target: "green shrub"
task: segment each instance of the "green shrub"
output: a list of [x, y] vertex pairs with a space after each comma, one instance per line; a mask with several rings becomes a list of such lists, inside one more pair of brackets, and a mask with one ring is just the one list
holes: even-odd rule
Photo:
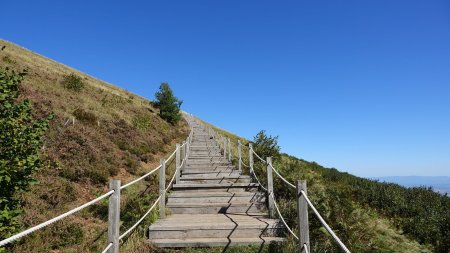
[[141, 130], [146, 130], [150, 128], [151, 126], [150, 115], [139, 114], [135, 116], [134, 115], [132, 122], [134, 127], [135, 127]]
[[154, 104], [160, 111], [159, 115], [163, 119], [170, 123], [170, 124], [174, 125], [181, 119], [180, 108], [182, 101], [178, 99], [178, 98], [174, 96], [173, 92], [168, 83], [162, 83], [160, 86], [159, 91], [155, 93], [156, 100]]
[[3, 62], [10, 64], [14, 64], [17, 62], [13, 60], [8, 56], [5, 56], [2, 58]]
[[82, 242], [84, 236], [82, 226], [81, 224], [71, 223], [54, 232], [52, 237], [54, 238], [58, 238], [60, 239], [52, 244], [52, 249], [58, 249], [65, 246], [78, 244]]
[[135, 155], [128, 153], [127, 152], [125, 159], [125, 163], [126, 167], [125, 169], [131, 174], [136, 174], [139, 168], [139, 163], [137, 158], [136, 155]]
[[87, 123], [93, 125], [97, 124], [98, 120], [97, 116], [93, 113], [80, 108], [77, 108], [73, 113], [73, 114], [76, 118], [78, 120], [84, 123]]
[[83, 89], [85, 85], [81, 77], [78, 76], [73, 73], [69, 74], [71, 75], [66, 75], [63, 79], [62, 83], [65, 88], [71, 90], [78, 92], [82, 90]]
[[53, 115], [43, 119], [35, 119], [32, 114], [32, 106], [29, 100], [17, 102], [20, 90], [20, 84], [27, 72], [17, 73], [8, 69], [0, 69], [0, 138], [1, 142], [0, 149], [0, 240], [12, 235], [19, 226], [18, 216], [22, 212], [20, 199], [17, 198], [19, 192], [26, 191], [33, 182], [32, 173], [39, 169], [41, 165], [39, 153], [43, 143], [43, 137], [49, 126], [49, 122], [53, 117]]

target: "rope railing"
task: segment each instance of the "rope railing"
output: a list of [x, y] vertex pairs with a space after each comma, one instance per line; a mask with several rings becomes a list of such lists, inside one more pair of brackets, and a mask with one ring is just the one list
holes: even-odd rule
[[287, 230], [298, 240], [300, 239], [298, 237], [287, 224], [284, 218], [281, 213], [276, 201], [274, 197], [274, 193], [273, 192], [268, 195], [273, 199], [273, 200], [275, 208], [282, 222]]
[[[0, 247], [4, 246], [27, 235], [45, 227], [62, 219], [77, 212], [98, 202], [112, 195], [117, 191], [120, 193], [121, 190], [126, 188], [132, 185], [153, 174], [160, 169], [161, 169], [162, 165], [159, 165], [158, 167], [138, 178], [122, 186], [110, 191], [84, 204], [66, 212], [60, 215], [42, 223], [30, 228], [10, 237], [0, 241]], [[171, 186], [176, 177], [177, 172], [184, 164], [189, 154], [189, 144], [192, 142], [193, 130], [191, 127], [191, 131], [186, 141], [180, 146], [180, 149], [185, 146], [187, 146], [186, 155], [182, 160], [181, 164], [175, 171], [174, 175], [168, 185], [165, 189], [164, 193], [166, 193]], [[121, 239], [127, 235], [141, 223], [149, 213], [153, 210], [157, 203], [161, 200], [161, 195], [153, 204], [149, 210], [129, 229], [118, 238]], [[108, 252], [115, 244], [111, 241], [107, 246], [102, 252]], [[164, 161], [168, 161], [175, 157], [175, 154], [180, 151], [178, 148]]]
[[[305, 191], [301, 190], [301, 194], [305, 199], [308, 205], [312, 210], [321, 223], [330, 234], [344, 252], [349, 253], [351, 252], [348, 249], [333, 231], [323, 218], [309, 199]], [[286, 223], [283, 216], [282, 216], [278, 206], [275, 200], [273, 192], [268, 195], [272, 198], [276, 210], [280, 218], [288, 231], [297, 239], [299, 239], [293, 232], [290, 228]], [[282, 181], [290, 186], [295, 189], [298, 187], [291, 183], [280, 174], [273, 166], [271, 162], [269, 162], [268, 165]], [[267, 164], [267, 162], [262, 159], [251, 147], [252, 154], [253, 154], [262, 161]], [[306, 244], [303, 245], [305, 252], [308, 252], [308, 248]], [[253, 170], [253, 174], [260, 185], [261, 185], [257, 177], [255, 172]]]
[[161, 199], [161, 196], [159, 196], [150, 208], [136, 223], [120, 236], [119, 235], [119, 240], [121, 240], [130, 233], [146, 218], [150, 212], [154, 209]]
[[301, 192], [303, 196], [306, 200], [308, 204], [311, 208], [315, 214], [316, 216], [322, 224], [331, 235], [341, 248], [343, 250], [347, 253], [351, 253], [350, 252], [348, 249], [337, 236], [325, 221], [317, 210], [309, 199], [306, 193], [302, 190]]
[[140, 177], [126, 184], [121, 186], [120, 188], [121, 190], [128, 187], [128, 186], [132, 185], [137, 182], [151, 175], [157, 171], [161, 168], [161, 165], [159, 165], [159, 166], [151, 171]]
[[104, 253], [108, 252], [108, 251], [113, 245], [113, 243], [109, 243], [106, 248], [101, 252]]
[[265, 164], [268, 163], [258, 155], [253, 149], [252, 147], [251, 149], [253, 154], [260, 160]]
[[95, 199], [88, 202], [80, 206], [60, 215], [54, 218], [35, 226], [28, 229], [15, 235], [1, 241], [0, 242], [0, 247], [3, 246], [31, 233], [43, 228], [72, 214], [77, 212], [87, 207], [92, 205], [109, 196], [114, 193], [114, 189], [100, 196]]
[[293, 188], [296, 189], [295, 185], [291, 183], [282, 176], [281, 175], [273, 166], [274, 165], [270, 164], [269, 165], [278, 177], [282, 180], [287, 184]]

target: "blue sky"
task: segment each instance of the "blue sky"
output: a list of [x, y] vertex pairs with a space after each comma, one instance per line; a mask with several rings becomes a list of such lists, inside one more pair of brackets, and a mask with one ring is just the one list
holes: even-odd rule
[[279, 142], [284, 152], [361, 176], [420, 175], [450, 175], [450, 1], [299, 1], [240, 1], [234, 0], [144, 1], [24, 1], [0, 0], [2, 11], [0, 37], [143, 96], [151, 98], [163, 80], [169, 82], [177, 95], [184, 100], [182, 108], [216, 125], [250, 139], [262, 128], [272, 135], [279, 135]]

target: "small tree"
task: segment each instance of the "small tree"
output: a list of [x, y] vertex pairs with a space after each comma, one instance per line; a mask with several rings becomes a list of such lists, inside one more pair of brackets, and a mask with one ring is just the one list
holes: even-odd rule
[[272, 137], [274, 136], [267, 136], [265, 130], [261, 130], [254, 138], [253, 140], [254, 144], [254, 150], [257, 154], [263, 158], [270, 157], [274, 160], [279, 158], [280, 156], [280, 147], [278, 144], [278, 136]]
[[20, 201], [17, 197], [19, 193], [28, 189], [29, 185], [33, 182], [32, 173], [40, 167], [39, 151], [42, 146], [43, 137], [49, 125], [49, 120], [54, 116], [52, 115], [45, 119], [35, 119], [32, 115], [30, 101], [26, 100], [21, 102], [17, 102], [20, 90], [20, 84], [27, 72], [16, 73], [7, 69], [0, 69], [0, 240], [12, 235], [19, 226], [18, 217], [21, 212], [21, 205]]
[[159, 116], [168, 122], [173, 125], [177, 123], [181, 119], [180, 108], [182, 101], [175, 97], [172, 90], [169, 85], [169, 84], [164, 82], [160, 86], [159, 91], [155, 93], [156, 100], [155, 105], [160, 111]]

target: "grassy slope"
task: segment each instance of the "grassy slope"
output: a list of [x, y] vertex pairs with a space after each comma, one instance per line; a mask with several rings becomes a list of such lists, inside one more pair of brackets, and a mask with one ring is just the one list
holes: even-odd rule
[[[47, 135], [42, 153], [47, 165], [34, 175], [40, 183], [32, 187], [31, 191], [20, 196], [24, 201], [24, 213], [22, 217], [24, 228], [40, 223], [91, 199], [107, 190], [108, 181], [113, 178], [127, 182], [148, 170], [157, 166], [160, 159], [173, 151], [176, 142], [180, 142], [188, 135], [188, 127], [184, 121], [175, 126], [168, 124], [157, 115], [158, 111], [152, 107], [150, 101], [51, 60], [6, 41], [0, 39], [0, 47], [7, 46], [0, 54], [0, 68], [9, 68], [18, 71], [27, 69], [29, 73], [22, 84], [21, 99], [28, 99], [33, 102], [34, 112], [38, 118], [53, 112], [56, 116]], [[105, 245], [106, 235], [107, 203], [103, 202], [46, 228], [27, 237], [12, 250], [15, 252], [95, 252]], [[122, 231], [127, 228], [144, 213], [155, 196], [157, 179], [153, 178], [124, 191], [122, 202]], [[64, 77], [72, 73], [80, 76], [86, 85], [82, 91], [77, 92], [66, 89], [61, 83]], [[139, 200], [134, 200], [142, 193], [149, 193]], [[139, 232], [144, 231], [143, 226], [139, 226]], [[75, 124], [71, 123], [71, 118], [75, 118]], [[172, 173], [172, 165], [167, 173]], [[70, 123], [65, 125], [68, 118]]]
[[[343, 188], [350, 187], [344, 183], [332, 183], [326, 177], [324, 171], [329, 170], [315, 163], [305, 161], [283, 154], [280, 161], [274, 161], [274, 166], [291, 182], [300, 179], [305, 179], [308, 183], [308, 193], [310, 198], [324, 217], [352, 252], [431, 252], [432, 248], [430, 245], [421, 245], [413, 239], [409, 238], [393, 225], [389, 218], [379, 214], [377, 210], [361, 204], [352, 198], [341, 193]], [[295, 203], [292, 190], [285, 185], [282, 181], [276, 178], [274, 184], [278, 201], [283, 214], [290, 224], [296, 229], [296, 214]], [[317, 219], [310, 214], [311, 243], [313, 252], [332, 252], [339, 251], [325, 231], [319, 224]], [[293, 252], [295, 248], [295, 243], [292, 237], [289, 237], [289, 241], [281, 247], [274, 249], [264, 249], [270, 252]], [[235, 142], [242, 138], [220, 129], [214, 128]], [[255, 165], [258, 171], [265, 171], [264, 167], [255, 157]], [[248, 164], [247, 149], [243, 151], [244, 156], [243, 161]], [[265, 173], [259, 173], [260, 181], [265, 182]], [[248, 139], [242, 142], [248, 143]]]

